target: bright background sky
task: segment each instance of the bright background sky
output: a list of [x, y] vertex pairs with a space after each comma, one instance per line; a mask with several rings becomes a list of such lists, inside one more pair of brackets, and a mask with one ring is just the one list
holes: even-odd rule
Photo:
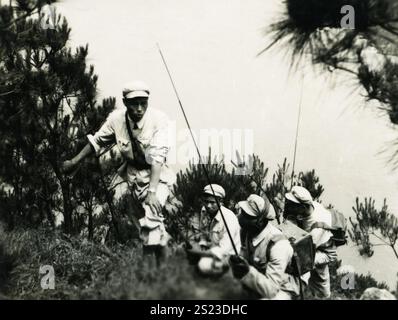
[[[379, 153], [391, 146], [391, 141], [398, 138], [398, 131], [391, 128], [388, 119], [365, 104], [353, 82], [344, 75], [324, 76], [307, 67], [301, 73], [289, 70], [289, 61], [282, 50], [274, 50], [257, 57], [257, 53], [269, 42], [262, 30], [276, 18], [281, 9], [280, 0], [164, 0], [160, 1], [152, 0], [67, 0], [57, 6], [67, 18], [72, 31], [70, 45], [75, 46], [89, 44], [89, 63], [94, 65], [99, 78], [100, 97], [116, 96], [119, 106], [123, 84], [131, 80], [142, 79], [151, 86], [151, 105], [166, 112], [177, 124], [177, 129], [186, 128], [175, 96], [155, 44], [161, 45], [192, 127], [196, 129], [227, 128], [252, 129], [254, 133], [254, 150], [273, 171], [285, 156], [292, 161], [302, 73], [304, 77], [303, 104], [295, 171], [315, 168], [326, 191], [323, 196], [324, 203], [332, 203], [344, 213], [351, 214], [356, 197], [373, 196], [379, 208], [386, 197], [392, 212], [398, 212], [398, 175], [386, 162], [392, 151]], [[371, 271], [377, 278], [394, 284], [398, 263], [390, 251], [381, 249], [370, 259], [364, 262], [351, 247], [340, 250], [344, 263], [352, 263], [359, 272]]]

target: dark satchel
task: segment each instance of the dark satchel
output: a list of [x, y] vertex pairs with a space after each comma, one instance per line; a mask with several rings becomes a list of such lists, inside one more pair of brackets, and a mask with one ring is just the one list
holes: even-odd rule
[[145, 154], [141, 147], [141, 146], [137, 139], [133, 137], [132, 131], [130, 125], [127, 112], [125, 114], [125, 119], [128, 132], [132, 146], [132, 148], [134, 159], [131, 164], [137, 169], [140, 170], [149, 169], [151, 168], [151, 164], [149, 164], [146, 160]]
[[276, 227], [281, 231], [283, 235], [276, 236], [272, 239], [267, 251], [271, 249], [274, 243], [280, 240], [284, 239], [288, 239], [292, 247], [294, 252], [292, 261], [287, 268], [286, 272], [295, 276], [300, 276], [314, 269], [315, 253], [315, 246], [311, 235], [288, 220], [286, 220]]

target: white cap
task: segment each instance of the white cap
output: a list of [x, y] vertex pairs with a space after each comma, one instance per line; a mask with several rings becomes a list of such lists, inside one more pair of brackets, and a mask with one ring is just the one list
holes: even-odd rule
[[[219, 198], [224, 199], [225, 197], [225, 192], [224, 188], [217, 184], [212, 184], [204, 187], [203, 192], [203, 194], [206, 194], [218, 197]], [[214, 190], [214, 194], [213, 192]]]
[[308, 204], [313, 205], [313, 200], [311, 195], [309, 191], [305, 188], [301, 186], [294, 186], [291, 190], [290, 192], [285, 194], [285, 198], [295, 203], [302, 204]]
[[128, 83], [124, 85], [123, 92], [123, 97], [126, 99], [130, 99], [138, 97], [149, 97], [150, 91], [149, 86], [145, 83], [142, 81], [134, 81]]
[[246, 201], [241, 201], [240, 200], [239, 205], [245, 213], [251, 216], [257, 217], [263, 214], [265, 214], [267, 219], [271, 220], [275, 219], [276, 214], [274, 208], [267, 198], [266, 199], [258, 195], [254, 194], [253, 194], [248, 197]]

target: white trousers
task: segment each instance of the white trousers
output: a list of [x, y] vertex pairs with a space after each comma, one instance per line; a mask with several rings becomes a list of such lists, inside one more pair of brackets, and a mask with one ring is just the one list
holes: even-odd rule
[[[145, 211], [145, 217], [141, 218], [139, 221], [141, 228], [140, 232], [140, 236], [143, 241], [143, 245], [157, 245], [166, 246], [170, 238], [170, 236], [165, 229], [164, 222], [164, 218], [161, 213], [157, 214], [153, 213], [149, 206], [143, 203], [143, 207]], [[156, 195], [162, 207], [164, 206], [170, 192], [168, 185], [164, 183], [159, 183], [157, 188]]]
[[[150, 245], [159, 245], [166, 246], [171, 236], [166, 232], [164, 224], [164, 218], [162, 214], [154, 214], [150, 208], [150, 207], [143, 203], [147, 195], [147, 190], [149, 186], [149, 183], [143, 183], [141, 186], [135, 183], [131, 184], [127, 182], [119, 183], [115, 190], [115, 199], [119, 198], [124, 194], [132, 191], [142, 204], [145, 211], [145, 216], [139, 220], [140, 236], [143, 242], [143, 245], [149, 246]], [[165, 183], [160, 182], [156, 191], [156, 196], [163, 208], [170, 193], [170, 187]]]

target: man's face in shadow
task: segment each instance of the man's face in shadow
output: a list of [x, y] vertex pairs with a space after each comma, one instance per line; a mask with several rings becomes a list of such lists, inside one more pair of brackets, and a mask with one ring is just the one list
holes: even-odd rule
[[[212, 217], [214, 217], [218, 211], [218, 207], [217, 202], [215, 196], [205, 194], [202, 199], [204, 207], [205, 207], [207, 213]], [[222, 199], [218, 199], [220, 206], [222, 205], [221, 200]]]
[[127, 99], [123, 99], [123, 102], [127, 109], [128, 114], [131, 119], [135, 122], [139, 122], [143, 117], [147, 109], [148, 105], [148, 98], [146, 97], [135, 97], [137, 98]]
[[285, 198], [284, 217], [287, 219], [295, 223], [299, 226], [301, 226], [303, 221], [311, 216], [312, 210], [311, 211], [312, 207], [311, 205], [302, 204], [293, 202]]
[[238, 215], [238, 220], [240, 225], [243, 230], [247, 231], [250, 236], [254, 237], [258, 235], [267, 225], [268, 221], [265, 217], [265, 214], [263, 214], [258, 217], [251, 216], [246, 213], [243, 209], [240, 209], [240, 213]]

